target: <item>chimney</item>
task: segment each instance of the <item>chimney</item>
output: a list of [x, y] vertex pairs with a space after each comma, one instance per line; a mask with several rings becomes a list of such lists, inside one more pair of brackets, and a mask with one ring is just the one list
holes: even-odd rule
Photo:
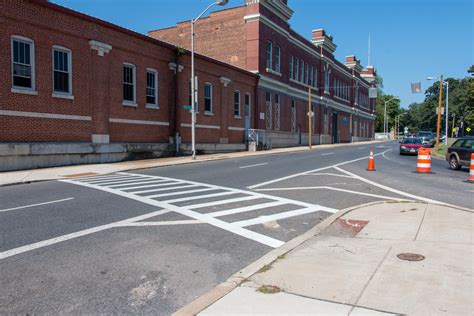
[[363, 78], [370, 83], [376, 83], [377, 77], [376, 71], [374, 67], [372, 66], [367, 66], [367, 68], [362, 70], [361, 77]]
[[327, 34], [325, 30], [323, 29], [317, 29], [312, 31], [312, 43], [316, 46], [321, 46], [326, 50], [332, 54], [333, 53], [334, 53], [337, 47], [333, 42], [333, 38], [331, 35]]
[[363, 68], [360, 63], [360, 62], [355, 55], [345, 56], [345, 64], [349, 69], [353, 69], [354, 70], [358, 73], [361, 73], [363, 69]]

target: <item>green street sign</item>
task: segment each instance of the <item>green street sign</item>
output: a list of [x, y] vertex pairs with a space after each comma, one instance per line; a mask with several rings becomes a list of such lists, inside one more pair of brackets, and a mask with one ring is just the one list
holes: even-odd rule
[[187, 109], [191, 110], [192, 108], [192, 106], [190, 105], [186, 105], [182, 107], [185, 109]]

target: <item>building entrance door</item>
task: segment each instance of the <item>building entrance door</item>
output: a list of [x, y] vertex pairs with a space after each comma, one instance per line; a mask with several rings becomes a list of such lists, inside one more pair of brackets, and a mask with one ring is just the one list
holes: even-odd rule
[[333, 112], [332, 115], [332, 137], [333, 143], [337, 143], [339, 142], [338, 131], [338, 112]]
[[248, 141], [248, 135], [250, 127], [251, 119], [250, 97], [248, 94], [247, 94], [246, 93], [245, 102], [245, 129], [244, 133], [245, 133], [244, 137], [246, 144]]

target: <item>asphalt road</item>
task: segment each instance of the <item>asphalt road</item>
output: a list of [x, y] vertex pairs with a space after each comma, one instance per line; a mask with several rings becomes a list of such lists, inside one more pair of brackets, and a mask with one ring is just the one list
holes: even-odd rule
[[180, 308], [274, 248], [300, 235], [339, 209], [379, 200], [413, 199], [432, 200], [469, 208], [474, 206], [474, 184], [462, 182], [467, 178], [467, 171], [450, 171], [445, 161], [432, 159], [433, 174], [415, 174], [416, 157], [398, 155], [398, 143], [375, 144], [376, 172], [366, 172], [369, 145], [361, 144], [299, 152], [205, 162], [194, 164], [157, 168], [93, 178], [42, 182], [0, 188], [0, 314], [63, 313], [131, 313], [167, 315]]

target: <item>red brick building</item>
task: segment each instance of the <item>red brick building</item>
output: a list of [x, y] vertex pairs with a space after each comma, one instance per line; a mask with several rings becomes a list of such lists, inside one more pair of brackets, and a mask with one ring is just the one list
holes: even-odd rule
[[[312, 31], [312, 37], [310, 41], [292, 30], [288, 22], [293, 13], [286, 0], [246, 0], [244, 5], [237, 7], [211, 13], [209, 17], [201, 19], [196, 23], [196, 51], [211, 57], [246, 69], [259, 75], [256, 116], [252, 117], [253, 126], [260, 129], [265, 129], [275, 146], [294, 145], [308, 142], [309, 121], [307, 114], [309, 110], [309, 89], [312, 96], [312, 129], [316, 143], [347, 142], [372, 138], [374, 133], [375, 107], [375, 99], [369, 99], [369, 88], [375, 85], [376, 75], [373, 67], [363, 68], [356, 56], [347, 56], [344, 64], [335, 59], [334, 54], [336, 47], [331, 36], [322, 29]], [[150, 36], [186, 48], [190, 47], [190, 21], [178, 23], [175, 27], [148, 32]]]
[[[7, 1], [0, 2], [0, 153], [1, 170], [6, 170], [75, 163], [112, 161], [141, 157], [153, 157], [174, 154], [176, 149], [187, 151], [189, 146], [191, 114], [184, 106], [189, 104], [190, 53], [166, 43], [54, 4], [39, 0], [23, 1]], [[196, 55], [196, 73], [199, 78], [199, 109], [197, 131], [197, 150], [208, 151], [244, 150], [245, 107], [252, 112], [255, 101], [258, 76], [241, 68], [204, 56]]]

